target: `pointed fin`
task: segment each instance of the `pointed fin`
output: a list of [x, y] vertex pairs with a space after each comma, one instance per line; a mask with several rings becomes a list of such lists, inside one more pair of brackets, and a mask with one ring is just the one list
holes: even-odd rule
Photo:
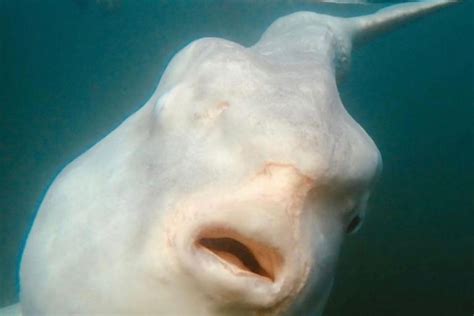
[[351, 18], [347, 19], [349, 32], [351, 32], [353, 42], [355, 46], [373, 38], [380, 34], [384, 33], [424, 15], [453, 4], [457, 3], [459, 1], [447, 0], [434, 0], [430, 1], [425, 1], [411, 2], [394, 5], [387, 7], [369, 15]]

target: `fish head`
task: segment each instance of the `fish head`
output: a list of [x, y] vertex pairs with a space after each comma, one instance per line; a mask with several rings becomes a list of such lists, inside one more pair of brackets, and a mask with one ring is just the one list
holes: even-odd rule
[[166, 241], [161, 248], [167, 248], [177, 270], [173, 280], [182, 279], [183, 287], [206, 298], [213, 310], [223, 314], [261, 312], [269, 315], [278, 314], [300, 305], [317, 310], [322, 308], [331, 286], [340, 246], [347, 232], [355, 231], [362, 221], [372, 185], [381, 167], [380, 154], [372, 140], [345, 110], [340, 99], [333, 73], [327, 65], [283, 66], [253, 50], [228, 41], [216, 39], [202, 39], [191, 44], [176, 56], [165, 73], [157, 91], [158, 97], [149, 106], [148, 115], [154, 115], [151, 137], [156, 144], [147, 147], [158, 156], [178, 158], [169, 163], [179, 163], [179, 168], [164, 168], [173, 172], [167, 176], [175, 180], [172, 188], [173, 202], [161, 220], [165, 223], [150, 240], [148, 253], [161, 256], [156, 250], [156, 240]]
[[213, 316], [246, 315], [319, 314], [330, 290], [341, 244], [346, 234], [357, 230], [364, 217], [367, 201], [381, 167], [381, 156], [374, 142], [344, 108], [336, 84], [337, 73], [347, 68], [352, 42], [358, 45], [377, 35], [414, 18], [451, 4], [445, 0], [396, 5], [362, 17], [337, 18], [307, 12], [297, 13], [278, 19], [255, 45], [247, 48], [226, 40], [207, 38], [193, 42], [174, 57], [164, 74], [156, 91], [146, 104], [103, 139], [65, 167], [50, 186], [41, 204], [25, 245], [20, 267], [21, 303], [23, 315], [116, 314], [205, 315]]

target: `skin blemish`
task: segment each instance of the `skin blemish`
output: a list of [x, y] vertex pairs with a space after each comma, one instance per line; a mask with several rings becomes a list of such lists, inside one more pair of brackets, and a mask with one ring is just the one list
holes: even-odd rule
[[196, 120], [206, 122], [215, 120], [220, 114], [228, 108], [230, 107], [230, 103], [227, 101], [221, 101], [217, 103], [212, 107], [206, 111], [202, 113], [196, 113], [194, 116]]
[[290, 164], [276, 163], [272, 162], [266, 164], [262, 170], [255, 175], [251, 182], [251, 187], [265, 187], [270, 188], [267, 197], [278, 200], [285, 200], [287, 205], [287, 210], [290, 214], [295, 216], [299, 214], [301, 208], [308, 193], [314, 186], [315, 180], [308, 176], [303, 174], [302, 172]]

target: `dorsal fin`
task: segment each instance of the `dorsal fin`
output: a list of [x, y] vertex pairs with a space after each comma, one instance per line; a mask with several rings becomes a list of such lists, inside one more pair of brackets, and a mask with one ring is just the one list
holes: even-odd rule
[[390, 6], [382, 9], [372, 14], [347, 19], [349, 33], [351, 32], [353, 44], [356, 46], [360, 43], [364, 42], [410, 21], [441, 8], [455, 3], [458, 1], [448, 0], [433, 0], [429, 1], [423, 1], [403, 3]]
[[356, 47], [366, 41], [417, 18], [441, 8], [459, 2], [452, 0], [427, 0], [390, 5], [371, 14], [347, 18], [309, 12], [297, 12], [278, 19], [266, 30], [259, 42], [252, 47], [264, 55], [286, 60], [286, 62], [292, 63], [304, 60], [308, 63], [314, 62], [331, 64], [338, 78], [341, 78], [348, 69], [352, 47]]

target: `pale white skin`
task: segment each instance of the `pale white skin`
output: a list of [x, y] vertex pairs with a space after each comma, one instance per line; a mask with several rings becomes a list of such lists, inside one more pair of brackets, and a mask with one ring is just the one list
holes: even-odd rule
[[[347, 63], [352, 39], [362, 26], [374, 32], [373, 20], [351, 21], [302, 11], [278, 20], [268, 29], [257, 44], [248, 48], [226, 40], [210, 38], [195, 41], [182, 50], [171, 62], [151, 100], [109, 135], [66, 167], [55, 180], [43, 201], [28, 238], [21, 264], [21, 307], [24, 315], [133, 315], [242, 315], [319, 314], [329, 293], [340, 246], [349, 224], [357, 215], [362, 218], [372, 184], [381, 166], [380, 154], [372, 140], [348, 114], [341, 103], [336, 84], [336, 75]], [[202, 238], [231, 238], [246, 246], [266, 273], [252, 271], [234, 256], [203, 246]]]

